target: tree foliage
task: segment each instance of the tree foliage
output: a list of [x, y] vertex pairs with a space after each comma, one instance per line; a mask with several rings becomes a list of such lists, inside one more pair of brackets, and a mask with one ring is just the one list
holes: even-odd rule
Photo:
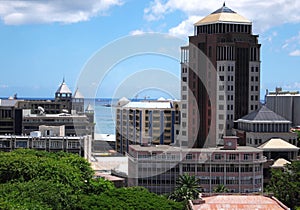
[[83, 158], [77, 155], [62, 152], [54, 153], [23, 149], [10, 152], [0, 152], [0, 209], [19, 209], [23, 210], [58, 209], [76, 209], [80, 210], [89, 209], [183, 209], [183, 204], [169, 200], [165, 197], [154, 194], [143, 188], [122, 188], [116, 189], [112, 183], [102, 178], [94, 179], [92, 170], [89, 163]]
[[229, 190], [225, 185], [221, 184], [219, 185], [214, 188], [214, 192], [217, 193], [228, 193], [229, 191]]
[[106, 191], [99, 196], [95, 195], [91, 196], [85, 196], [82, 200], [81, 204], [77, 208], [84, 209], [117, 209], [151, 209], [156, 210], [161, 209], [161, 210], [168, 209], [183, 209], [184, 207], [182, 203], [175, 202], [170, 200], [163, 196], [159, 196], [153, 193], [150, 193], [147, 189], [140, 187], [130, 187], [128, 188], [116, 188], [112, 190]]
[[198, 196], [200, 192], [199, 179], [198, 180], [195, 176], [191, 176], [187, 174], [183, 174], [182, 176], [181, 174], [176, 182], [176, 186], [175, 191], [168, 197], [171, 199], [180, 202], [198, 198]]
[[295, 161], [290, 164], [285, 166], [284, 170], [276, 169], [272, 169], [271, 172], [272, 174], [270, 182], [268, 186], [267, 187], [267, 191], [271, 193], [274, 193], [274, 196], [284, 203], [284, 204], [293, 209], [297, 206], [295, 205], [300, 205], [300, 190], [299, 192], [300, 186], [300, 161]]

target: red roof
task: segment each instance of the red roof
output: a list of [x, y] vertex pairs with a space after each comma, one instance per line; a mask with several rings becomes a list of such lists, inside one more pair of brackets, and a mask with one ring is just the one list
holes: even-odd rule
[[202, 197], [202, 202], [198, 200], [194, 201], [189, 204], [192, 208], [190, 209], [197, 210], [208, 210], [206, 209], [215, 210], [233, 210], [231, 209], [246, 210], [254, 209], [261, 210], [283, 210], [290, 209], [287, 207], [279, 201], [274, 197], [270, 197], [261, 195], [214, 195], [216, 196]]

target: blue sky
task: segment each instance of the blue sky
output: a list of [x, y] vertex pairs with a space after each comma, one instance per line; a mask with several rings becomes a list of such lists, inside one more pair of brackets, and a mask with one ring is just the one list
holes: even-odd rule
[[[77, 80], [86, 63], [97, 51], [124, 36], [141, 34], [147, 32], [165, 33], [187, 40], [187, 36], [193, 34], [193, 23], [221, 7], [224, 2], [219, 0], [153, 0], [149, 1], [135, 0], [67, 0], [63, 1], [57, 0], [42, 0], [38, 1], [20, 0], [9, 1], [1, 0], [0, 5], [0, 67], [1, 71], [0, 84], [0, 97], [7, 97], [17, 93], [19, 97], [53, 97], [56, 90], [64, 77], [70, 89], [75, 90]], [[277, 85], [286, 90], [300, 90], [300, 83], [298, 75], [300, 64], [300, 1], [294, 0], [242, 0], [238, 1], [228, 0], [226, 5], [253, 22], [254, 33], [259, 35], [259, 41], [262, 45], [261, 54], [261, 99], [266, 89], [274, 90]], [[132, 74], [139, 69], [164, 69], [179, 77], [180, 67], [177, 61], [159, 58], [155, 56], [146, 56], [121, 63], [114, 67], [116, 72], [123, 71], [118, 76], [120, 81], [123, 74]], [[97, 93], [97, 97], [111, 97], [115, 90], [112, 84], [116, 83], [115, 79], [117, 75], [107, 76], [107, 81], [100, 85]], [[178, 84], [178, 92], [180, 88], [178, 80], [173, 82]], [[141, 98], [142, 94], [148, 95], [152, 93], [139, 93]], [[155, 91], [153, 98], [157, 96], [157, 91]]]

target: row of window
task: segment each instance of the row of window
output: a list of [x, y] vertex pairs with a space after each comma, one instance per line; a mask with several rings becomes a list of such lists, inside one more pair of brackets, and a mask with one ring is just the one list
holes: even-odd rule
[[[227, 71], [230, 72], [234, 72], [234, 66], [227, 66]], [[224, 72], [225, 70], [225, 66], [219, 66], [219, 72]]]

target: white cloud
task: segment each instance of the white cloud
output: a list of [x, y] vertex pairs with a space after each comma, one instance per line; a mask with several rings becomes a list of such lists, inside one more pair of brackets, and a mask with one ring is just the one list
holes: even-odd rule
[[5, 0], [0, 2], [0, 16], [4, 23], [8, 25], [15, 25], [37, 23], [50, 23], [54, 22], [65, 23], [74, 23], [87, 20], [98, 15], [104, 15], [110, 8], [114, 6], [118, 6], [122, 5], [122, 0], [84, 0], [86, 1], [78, 0], [63, 0], [65, 1], [57, 0], [29, 1], [27, 0], [15, 0], [13, 1]]
[[180, 37], [185, 38], [189, 36], [193, 35], [193, 31], [194, 29], [193, 24], [202, 18], [203, 17], [197, 16], [191, 16], [186, 20], [182, 21], [180, 24], [175, 27], [169, 29], [169, 34]]
[[300, 56], [300, 50], [296, 50], [294, 51], [293, 51], [288, 55], [293, 56]]
[[288, 90], [295, 90], [300, 89], [300, 82], [293, 82], [295, 83], [285, 85], [284, 84], [283, 89]]
[[133, 35], [141, 35], [147, 32], [145, 32], [145, 31], [137, 29], [137, 30], [132, 31], [128, 34]]
[[290, 38], [285, 41], [282, 47], [282, 49], [288, 50], [290, 51], [289, 55], [292, 56], [300, 56], [300, 49], [299, 51], [300, 43], [300, 33], [299, 31], [297, 35]]
[[[296, 0], [275, 0], [271, 1], [267, 0], [242, 0], [238, 1], [234, 0], [227, 0], [226, 5], [233, 10], [237, 12], [243, 16], [254, 22], [254, 32], [260, 33], [269, 29], [269, 28], [287, 23], [300, 23], [300, 1]], [[161, 19], [167, 14], [177, 10], [184, 12], [188, 17], [194, 16], [196, 15], [201, 16], [205, 16], [209, 14], [222, 6], [219, 0], [202, 1], [196, 0], [188, 0], [190, 1], [182, 0], [154, 0], [150, 3], [149, 7], [144, 10], [144, 15], [146, 19], [151, 21]]]

